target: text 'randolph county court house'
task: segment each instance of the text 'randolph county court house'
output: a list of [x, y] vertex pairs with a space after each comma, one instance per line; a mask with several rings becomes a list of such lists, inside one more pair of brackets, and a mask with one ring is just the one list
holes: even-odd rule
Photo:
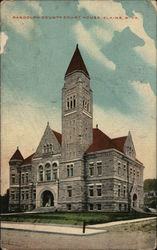
[[97, 127], [93, 129], [93, 112], [92, 91], [90, 87], [90, 77], [77, 45], [75, 51], [65, 75], [65, 81], [62, 90], [62, 134], [51, 129], [48, 123], [35, 153], [25, 159], [18, 148], [9, 161], [10, 171], [9, 206], [10, 211], [35, 209], [39, 211], [43, 210], [48, 211], [69, 211], [126, 211], [133, 207], [141, 207], [143, 204], [143, 164], [136, 159], [136, 153], [130, 131], [127, 136], [111, 139]]

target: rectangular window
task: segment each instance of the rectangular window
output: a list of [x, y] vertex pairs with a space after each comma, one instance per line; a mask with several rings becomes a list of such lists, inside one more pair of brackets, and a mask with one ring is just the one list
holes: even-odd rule
[[91, 177], [94, 176], [94, 167], [90, 166], [89, 170], [89, 174]]
[[24, 172], [21, 176], [21, 183], [24, 184]]
[[124, 186], [123, 193], [124, 199], [126, 196], [126, 186]]
[[70, 211], [71, 209], [71, 204], [67, 204], [67, 210]]
[[28, 173], [26, 173], [26, 183], [27, 185], [29, 181], [28, 178]]
[[125, 176], [126, 170], [126, 164], [124, 164], [123, 167], [123, 172]]
[[102, 186], [101, 185], [97, 185], [97, 196], [101, 196], [102, 194]]
[[134, 174], [134, 178], [136, 174], [135, 168], [133, 172]]
[[24, 200], [25, 197], [24, 192], [23, 190], [21, 193], [21, 200]]
[[71, 165], [71, 176], [73, 176], [73, 165]]
[[121, 189], [121, 185], [118, 185], [118, 197], [120, 197]]
[[97, 163], [97, 172], [98, 176], [101, 176], [102, 174], [102, 163]]
[[89, 204], [89, 210], [92, 211], [93, 209], [93, 204]]
[[68, 164], [67, 166], [67, 177], [71, 176], [70, 175], [70, 168]]
[[57, 180], [57, 170], [53, 170], [53, 176], [54, 180]]
[[33, 199], [36, 200], [36, 190], [33, 190]]
[[90, 197], [94, 196], [94, 187], [93, 186], [89, 186], [89, 195]]
[[67, 190], [68, 194], [68, 197], [72, 197], [72, 186], [68, 186]]
[[11, 191], [11, 200], [15, 200], [15, 192], [13, 191]]
[[139, 172], [140, 171], [137, 171], [137, 175], [138, 179], [140, 175]]
[[120, 212], [122, 207], [120, 203], [119, 205], [119, 210]]
[[132, 168], [130, 168], [130, 175], [132, 175]]
[[15, 174], [12, 174], [11, 177], [11, 184], [15, 184]]
[[122, 174], [121, 173], [121, 164], [122, 163], [118, 162], [118, 175]]
[[50, 181], [51, 179], [51, 170], [49, 169], [47, 169], [45, 174], [46, 178], [46, 181]]
[[97, 210], [100, 211], [101, 209], [101, 204], [97, 204]]
[[28, 201], [29, 197], [29, 193], [30, 192], [26, 191], [26, 198]]

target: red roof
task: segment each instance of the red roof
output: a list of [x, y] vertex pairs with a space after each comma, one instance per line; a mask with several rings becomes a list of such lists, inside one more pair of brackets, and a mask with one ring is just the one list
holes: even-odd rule
[[74, 53], [70, 63], [66, 72], [65, 75], [66, 76], [74, 72], [75, 71], [82, 71], [88, 78], [89, 76], [89, 74], [86, 67], [81, 55], [80, 51], [79, 50], [78, 45], [77, 45]]
[[112, 139], [107, 136], [107, 135], [97, 128], [94, 128], [93, 131], [93, 142], [87, 150], [86, 153], [89, 153], [104, 150], [114, 148], [122, 152], [123, 152], [123, 149], [125, 141], [127, 137], [128, 136], [116, 138]]
[[62, 137], [63, 136], [59, 133], [53, 130], [52, 130], [56, 137], [60, 145], [61, 145]]
[[18, 160], [23, 161], [24, 158], [23, 157], [21, 153], [18, 148], [17, 149], [11, 158], [10, 161], [14, 160]]
[[31, 164], [32, 163], [32, 159], [35, 153], [33, 153], [33, 154], [24, 159], [23, 163], [21, 164], [24, 165]]
[[114, 148], [115, 148], [120, 151], [123, 152], [124, 145], [126, 140], [127, 136], [123, 136], [123, 137], [114, 138], [113, 137], [112, 142], [115, 146]]

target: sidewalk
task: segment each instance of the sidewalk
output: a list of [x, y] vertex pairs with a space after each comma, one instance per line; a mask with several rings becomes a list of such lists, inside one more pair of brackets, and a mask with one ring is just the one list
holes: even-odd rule
[[38, 224], [26, 223], [20, 222], [22, 223], [10, 222], [1, 222], [1, 228], [4, 229], [17, 230], [28, 231], [48, 233], [59, 234], [65, 235], [82, 236], [88, 236], [103, 233], [107, 232], [106, 231], [106, 227], [108, 227], [112, 226], [138, 222], [150, 220], [157, 219], [157, 217], [151, 217], [147, 218], [135, 219], [132, 220], [118, 221], [101, 224], [91, 225], [87, 225], [85, 231], [85, 233], [83, 233], [83, 228], [81, 227], [69, 225], [68, 226], [53, 224]]
[[48, 233], [59, 234], [68, 235], [81, 236], [85, 236], [98, 234], [106, 232], [106, 230], [101, 230], [86, 228], [85, 233], [83, 233], [83, 228], [81, 227], [68, 226], [47, 224], [37, 224], [25, 223], [7, 222], [1, 222], [1, 228], [4, 229], [19, 230], [28, 231], [39, 232]]
[[119, 225], [130, 223], [140, 222], [145, 221], [156, 219], [157, 219], [157, 217], [149, 217], [147, 218], [134, 219], [130, 220], [118, 221], [110, 222], [102, 224], [88, 225], [87, 228], [97, 229], [101, 228], [100, 229], [105, 227], [105, 228], [107, 227]]

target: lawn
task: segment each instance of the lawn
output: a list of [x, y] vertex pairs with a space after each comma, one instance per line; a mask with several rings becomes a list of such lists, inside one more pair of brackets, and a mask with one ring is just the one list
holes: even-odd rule
[[150, 217], [155, 215], [152, 215], [143, 213], [133, 212], [127, 213], [129, 212], [54, 212], [52, 213], [42, 213], [22, 214], [1, 215], [1, 220], [4, 221], [21, 222], [42, 223], [66, 224], [73, 225], [82, 225], [84, 221], [89, 225], [90, 224], [94, 224], [110, 222], [114, 221], [127, 220], [132, 219]]

